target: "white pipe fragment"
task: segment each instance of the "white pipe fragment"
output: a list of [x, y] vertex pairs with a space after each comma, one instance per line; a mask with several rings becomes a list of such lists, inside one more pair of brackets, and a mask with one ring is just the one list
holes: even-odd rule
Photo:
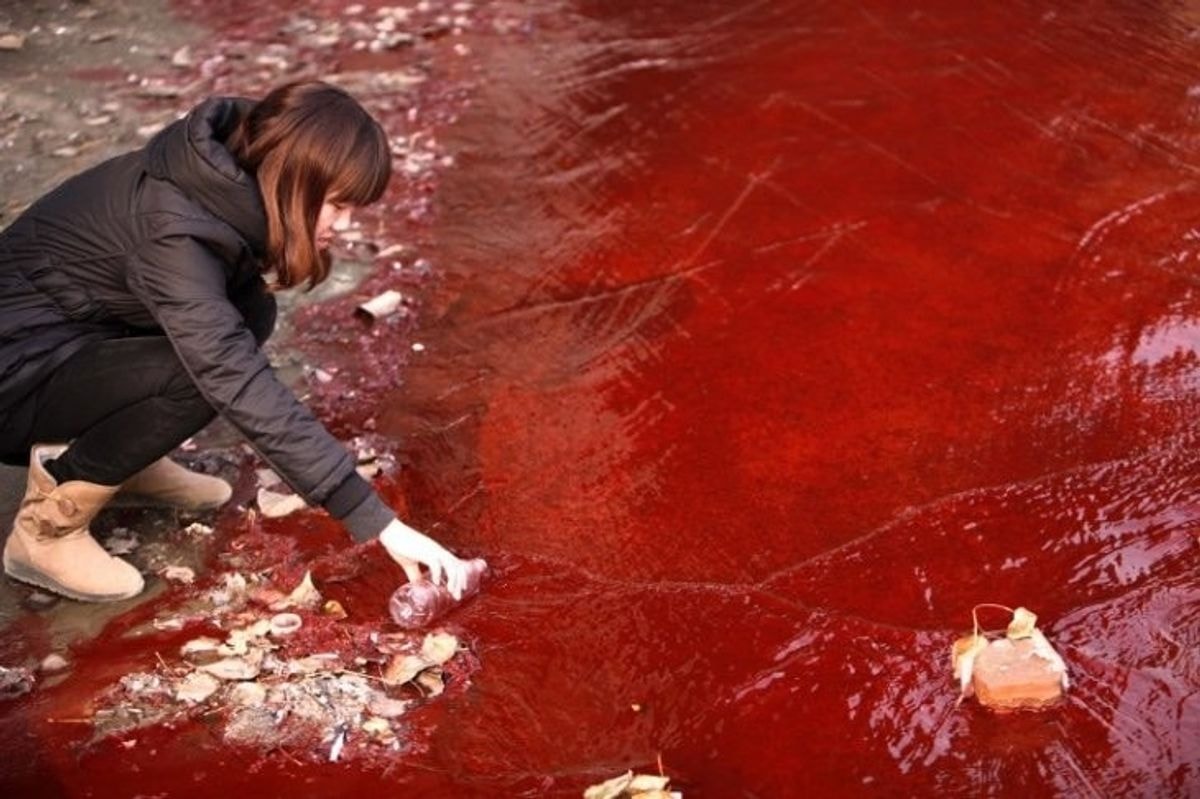
[[388, 316], [396, 312], [401, 306], [403, 302], [403, 296], [399, 291], [389, 290], [359, 305], [356, 309], [358, 313], [365, 315], [373, 320]]

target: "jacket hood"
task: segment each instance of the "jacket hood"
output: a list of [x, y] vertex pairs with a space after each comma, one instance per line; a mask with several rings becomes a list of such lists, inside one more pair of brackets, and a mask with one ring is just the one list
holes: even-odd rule
[[147, 145], [147, 171], [154, 177], [170, 181], [194, 202], [235, 229], [259, 257], [266, 251], [267, 223], [264, 203], [255, 176], [240, 167], [224, 144], [240, 120], [255, 106], [255, 101], [246, 98], [214, 97], [202, 102], [184, 117], [161, 130]]

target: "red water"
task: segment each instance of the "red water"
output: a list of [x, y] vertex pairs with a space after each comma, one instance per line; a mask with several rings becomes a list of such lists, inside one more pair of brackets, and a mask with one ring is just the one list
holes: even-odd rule
[[[71, 752], [77, 737], [29, 718], [28, 767], [72, 795], [208, 796], [231, 790], [337, 796], [392, 789], [434, 796], [569, 796], [626, 768], [665, 769], [685, 796], [1200, 796], [1200, 455], [1200, 295], [1200, 182], [1200, 15], [1179, 4], [921, 3], [919, 11], [886, 3], [573, 2], [492, 7], [506, 34], [485, 25], [467, 37], [475, 82], [466, 112], [440, 135], [457, 162], [437, 186], [427, 250], [437, 278], [423, 290], [416, 354], [396, 332], [307, 341], [311, 352], [341, 351], [357, 393], [335, 384], [315, 402], [346, 433], [369, 417], [407, 466], [389, 495], [406, 500], [412, 519], [464, 554], [489, 557], [498, 576], [453, 622], [480, 660], [470, 686], [415, 719], [429, 746], [383, 770], [265, 760], [169, 732], [129, 750]], [[1029, 606], [1067, 662], [1073, 684], [1064, 705], [1039, 714], [998, 716], [955, 698], [948, 652], [979, 601]], [[341, 324], [348, 301], [306, 315], [309, 328]], [[385, 581], [368, 577], [347, 603], [383, 602]], [[88, 666], [102, 672], [116, 647], [99, 642]]]

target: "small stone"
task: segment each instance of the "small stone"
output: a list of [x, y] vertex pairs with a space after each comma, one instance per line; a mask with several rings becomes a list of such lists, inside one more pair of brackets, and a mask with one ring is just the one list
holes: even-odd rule
[[239, 682], [230, 688], [229, 699], [233, 704], [243, 707], [257, 707], [263, 705], [266, 699], [266, 688], [256, 682]]
[[190, 46], [185, 45], [174, 52], [171, 58], [171, 62], [174, 66], [182, 68], [193, 66], [194, 62]]
[[199, 522], [195, 522], [184, 528], [184, 532], [190, 535], [201, 535], [205, 536], [213, 534], [213, 528], [210, 526]]
[[230, 681], [251, 680], [258, 676], [260, 670], [259, 666], [239, 657], [230, 657], [198, 667], [203, 671], [222, 680]]
[[251, 588], [248, 594], [248, 599], [252, 602], [260, 606], [269, 607], [278, 603], [282, 605], [287, 599], [287, 595], [283, 592], [269, 586], [262, 585]]
[[222, 642], [212, 637], [201, 637], [186, 642], [180, 649], [180, 654], [183, 659], [194, 665], [202, 665], [212, 663], [220, 659], [219, 648]]
[[336, 620], [344, 620], [348, 615], [341, 603], [332, 599], [325, 602], [322, 606], [322, 611], [323, 615], [330, 617]]
[[44, 592], [34, 590], [23, 599], [23, 604], [27, 609], [37, 611], [44, 610], [54, 606], [59, 600], [58, 596]]
[[77, 156], [79, 153], [79, 148], [68, 146], [64, 146], [55, 149], [50, 153], [54, 156], [60, 158], [71, 158]]
[[117, 37], [117, 31], [113, 30], [106, 30], [90, 34], [87, 38], [88, 43], [101, 43], [109, 41]]
[[0, 51], [14, 51], [23, 49], [26, 37], [22, 34], [16, 33], [5, 33], [0, 35]]
[[408, 702], [391, 698], [380, 692], [373, 692], [369, 700], [367, 708], [370, 713], [376, 716], [388, 719], [399, 717], [407, 711], [409, 706]]
[[39, 666], [40, 671], [47, 674], [60, 672], [68, 668], [70, 663], [61, 655], [57, 653], [51, 653], [42, 660]]
[[425, 345], [420, 342], [412, 342], [411, 349], [415, 352], [423, 352], [425, 349]]

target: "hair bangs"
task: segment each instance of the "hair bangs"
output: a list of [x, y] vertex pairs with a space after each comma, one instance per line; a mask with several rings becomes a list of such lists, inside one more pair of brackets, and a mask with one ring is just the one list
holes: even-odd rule
[[369, 119], [356, 132], [353, 146], [345, 153], [341, 163], [335, 170], [330, 194], [339, 201], [361, 207], [375, 203], [383, 196], [389, 183], [392, 169], [390, 147], [385, 133], [375, 121]]

